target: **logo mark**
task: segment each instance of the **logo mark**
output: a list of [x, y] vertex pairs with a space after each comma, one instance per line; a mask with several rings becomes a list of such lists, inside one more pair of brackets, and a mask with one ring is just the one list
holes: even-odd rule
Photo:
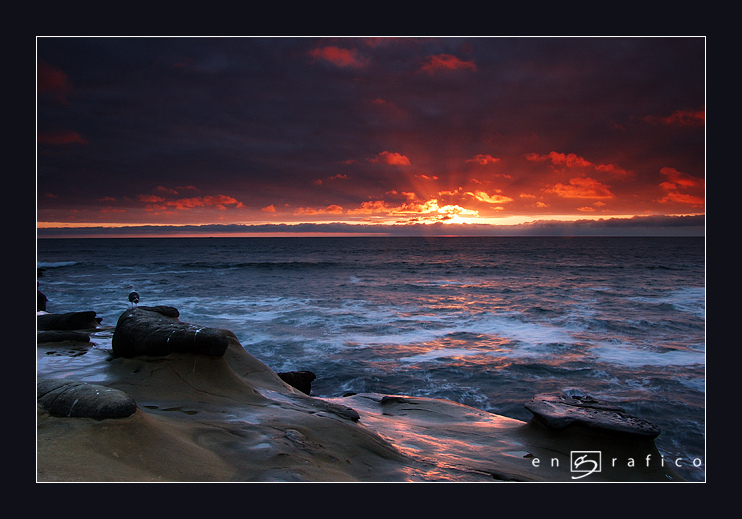
[[601, 451], [570, 451], [570, 471], [574, 473], [578, 473], [581, 475], [573, 475], [571, 479], [580, 479], [596, 472], [601, 472]]

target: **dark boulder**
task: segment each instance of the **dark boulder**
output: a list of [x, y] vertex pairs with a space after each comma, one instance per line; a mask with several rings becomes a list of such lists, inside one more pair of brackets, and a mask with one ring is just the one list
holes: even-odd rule
[[217, 357], [224, 355], [229, 344], [229, 337], [234, 335], [227, 330], [199, 326], [179, 321], [177, 308], [164, 306], [138, 307], [127, 310], [119, 318], [114, 331], [112, 342], [112, 349], [114, 357], [163, 356], [172, 353], [187, 353], [200, 354]]
[[524, 406], [534, 415], [534, 420], [552, 430], [560, 430], [573, 425], [579, 425], [591, 428], [623, 435], [652, 439], [656, 438], [661, 431], [655, 424], [628, 414], [623, 408], [601, 401], [589, 396], [572, 396], [560, 394], [541, 394], [536, 396]]
[[157, 313], [164, 316], [173, 318], [177, 318], [180, 316], [179, 312], [176, 308], [168, 306], [160, 305], [155, 306], [138, 306], [139, 309]]
[[310, 395], [311, 389], [311, 383], [316, 379], [316, 375], [310, 371], [294, 371], [290, 372], [276, 373], [286, 383], [308, 395]]
[[46, 307], [48, 300], [48, 299], [37, 287], [37, 311], [46, 311]]
[[37, 380], [37, 403], [52, 415], [62, 417], [76, 417], [100, 419], [113, 418], [124, 418], [133, 414], [137, 407], [136, 401], [123, 391], [100, 385], [74, 381], [41, 378]]
[[84, 311], [80, 312], [73, 312], [61, 314], [43, 314], [37, 315], [37, 330], [82, 330], [95, 329], [99, 326], [102, 319], [96, 317], [96, 312], [92, 311]]

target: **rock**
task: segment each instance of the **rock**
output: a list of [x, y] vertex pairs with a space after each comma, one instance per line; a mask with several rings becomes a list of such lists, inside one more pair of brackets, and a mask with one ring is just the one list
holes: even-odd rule
[[176, 308], [168, 306], [159, 305], [155, 306], [141, 306], [137, 308], [144, 310], [155, 312], [167, 317], [177, 318], [180, 316], [179, 312]]
[[313, 372], [304, 370], [302, 371], [282, 372], [277, 374], [281, 379], [293, 387], [310, 396], [312, 381], [316, 379], [316, 376]]
[[139, 307], [127, 310], [118, 319], [112, 339], [112, 349], [114, 357], [163, 356], [174, 352], [199, 354], [217, 357], [223, 356], [229, 344], [229, 336], [234, 334], [227, 330], [199, 326], [179, 321], [179, 312], [173, 307], [158, 306], [154, 307]]
[[124, 418], [130, 416], [136, 411], [137, 405], [133, 398], [123, 391], [99, 385], [80, 382], [43, 378], [39, 378], [37, 382], [37, 403], [44, 409], [54, 416], [67, 417], [79, 417], [99, 419], [112, 418]]
[[536, 396], [524, 406], [533, 414], [535, 420], [550, 429], [559, 430], [571, 425], [579, 425], [625, 435], [650, 439], [656, 438], [661, 432], [659, 427], [645, 420], [631, 416], [622, 408], [595, 399], [589, 396], [570, 396], [559, 394], [541, 394]]
[[37, 344], [68, 341], [73, 342], [81, 342], [85, 343], [90, 342], [90, 337], [85, 333], [70, 331], [43, 331], [38, 333], [37, 334]]
[[38, 330], [78, 330], [95, 329], [99, 326], [102, 319], [96, 317], [96, 312], [92, 311], [84, 311], [80, 312], [73, 312], [61, 314], [43, 314], [37, 315], [37, 326]]
[[37, 311], [46, 311], [46, 303], [48, 302], [48, 298], [37, 288]]

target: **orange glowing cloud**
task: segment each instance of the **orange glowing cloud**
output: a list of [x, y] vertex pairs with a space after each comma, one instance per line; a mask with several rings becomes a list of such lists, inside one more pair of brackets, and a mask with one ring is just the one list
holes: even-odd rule
[[501, 160], [498, 158], [496, 158], [488, 154], [479, 154], [474, 157], [465, 161], [468, 162], [474, 162], [482, 165], [493, 164], [498, 162]]
[[675, 202], [697, 206], [702, 206], [705, 204], [705, 200], [703, 197], [677, 192], [670, 192], [664, 197], [657, 201], [661, 203]]
[[309, 53], [314, 60], [321, 59], [339, 67], [350, 67], [357, 68], [365, 66], [366, 60], [359, 55], [356, 49], [346, 49], [335, 46], [326, 46], [313, 49]]
[[553, 151], [546, 155], [541, 155], [534, 153], [529, 154], [525, 157], [530, 161], [550, 161], [554, 165], [562, 165], [570, 168], [575, 167], [587, 167], [592, 166], [591, 162], [573, 153], [566, 154]]
[[627, 171], [613, 164], [600, 164], [595, 166], [596, 171], [605, 172], [624, 177], [630, 175]]
[[210, 196], [187, 198], [167, 202], [167, 205], [172, 206], [178, 209], [187, 209], [199, 207], [214, 207], [218, 209], [226, 209], [226, 205], [233, 205], [239, 207], [243, 207], [241, 203], [232, 197], [224, 195], [217, 195], [215, 196]]
[[545, 191], [564, 198], [612, 198], [615, 196], [610, 192], [609, 187], [589, 177], [575, 177], [569, 180], [569, 184], [558, 183], [551, 188]]
[[359, 208], [353, 209], [348, 209], [348, 214], [352, 215], [365, 214], [375, 214], [380, 213], [387, 214], [391, 212], [391, 209], [384, 201], [378, 200], [374, 201], [370, 201], [362, 202]]
[[378, 200], [363, 202], [358, 208], [348, 210], [347, 215], [370, 215], [394, 217], [405, 217], [413, 221], [455, 221], [458, 216], [471, 216], [475, 217], [479, 215], [478, 211], [468, 209], [459, 205], [451, 204], [441, 206], [436, 198], [426, 200], [410, 200], [399, 205], [391, 205], [384, 201]]
[[141, 202], [148, 204], [148, 209], [153, 210], [163, 210], [167, 209], [186, 210], [205, 207], [210, 207], [222, 210], [227, 209], [227, 206], [233, 206], [239, 208], [244, 207], [242, 203], [232, 197], [224, 195], [184, 198], [173, 200], [169, 200], [161, 196], [153, 195], [140, 195], [136, 198]]
[[605, 172], [614, 174], [618, 176], [627, 176], [628, 172], [619, 166], [612, 164], [595, 164], [585, 158], [572, 153], [567, 154], [553, 151], [546, 155], [540, 155], [536, 153], [531, 153], [526, 155], [527, 160], [532, 161], [547, 161], [551, 162], [552, 166], [563, 166], [566, 168], [591, 167], [600, 172]]
[[343, 208], [338, 205], [330, 205], [325, 208], [316, 209], [307, 207], [301, 207], [296, 210], [293, 214], [300, 215], [311, 215], [334, 214], [343, 214]]
[[438, 71], [445, 70], [457, 70], [468, 69], [473, 71], [477, 70], [476, 64], [472, 61], [464, 61], [457, 57], [449, 54], [440, 54], [429, 56], [425, 61], [420, 70], [431, 74]]
[[386, 151], [384, 151], [380, 153], [375, 158], [369, 159], [369, 162], [376, 163], [383, 163], [393, 165], [411, 165], [409, 158], [399, 153]]
[[700, 179], [679, 171], [670, 167], [664, 167], [659, 171], [669, 180], [659, 183], [660, 187], [670, 192], [656, 201], [662, 203], [670, 203], [674, 202], [696, 206], [705, 206], [705, 201], [704, 197], [688, 193], [681, 193], [679, 189], [703, 189], [705, 183], [704, 179]]
[[702, 187], [704, 184], [704, 180], [692, 176], [685, 173], [680, 172], [673, 168], [669, 167], [665, 167], [660, 170], [661, 173], [668, 178], [668, 182], [662, 183], [667, 185], [666, 188], [674, 189], [677, 186], [688, 188], [693, 187]]
[[266, 212], [276, 212], [274, 205], [270, 205], [262, 208], [261, 211]]
[[157, 204], [162, 203], [166, 201], [166, 199], [162, 197], [154, 195], [138, 195], [137, 199], [142, 202], [149, 204]]
[[477, 199], [477, 200], [491, 204], [499, 204], [511, 202], [514, 200], [509, 197], [502, 195], [496, 194], [490, 195], [483, 191], [479, 191], [473, 192], [475, 193], [469, 192], [467, 194]]

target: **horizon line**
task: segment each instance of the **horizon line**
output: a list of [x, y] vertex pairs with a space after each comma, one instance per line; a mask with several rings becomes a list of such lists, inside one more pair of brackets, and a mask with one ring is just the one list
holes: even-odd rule
[[705, 214], [698, 215], [658, 216], [637, 216], [621, 218], [570, 220], [540, 220], [510, 225], [500, 225], [469, 223], [454, 223], [358, 224], [338, 222], [316, 223], [244, 224], [150, 224], [117, 226], [95, 225], [55, 227], [37, 227], [37, 238], [88, 237], [219, 237], [317, 236], [334, 237], [349, 236], [379, 237], [390, 236], [450, 236], [454, 237], [479, 236], [705, 236]]

